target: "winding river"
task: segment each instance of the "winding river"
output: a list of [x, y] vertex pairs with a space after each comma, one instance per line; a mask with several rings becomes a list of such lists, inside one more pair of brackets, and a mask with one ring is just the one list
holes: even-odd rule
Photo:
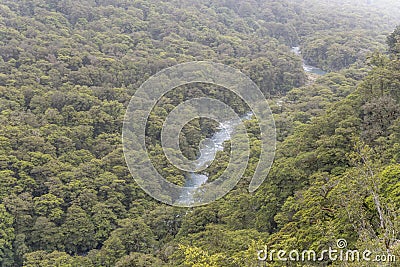
[[[303, 70], [304, 68], [305, 72], [312, 73], [318, 75], [325, 75], [327, 72], [317, 67], [306, 64], [306, 63], [303, 58]], [[292, 47], [291, 51], [293, 52], [300, 57], [302, 57], [300, 47]]]
[[[251, 119], [253, 114], [249, 112], [242, 117], [241, 120], [234, 120], [226, 121], [220, 124], [216, 131], [211, 138], [211, 142], [202, 142], [199, 149], [200, 155], [201, 155], [199, 159], [201, 159], [196, 167], [200, 168], [204, 166], [208, 163], [213, 161], [218, 150], [219, 151], [223, 151], [223, 146], [224, 142], [230, 140], [232, 134], [237, 126], [244, 121]], [[185, 187], [193, 188], [192, 190], [188, 190], [185, 195], [180, 196], [179, 202], [184, 203], [190, 204], [193, 200], [193, 196], [197, 188], [208, 181], [208, 176], [205, 174], [191, 172], [186, 175]]]
[[[223, 142], [230, 140], [230, 136], [233, 132], [236, 126], [240, 124], [243, 121], [248, 120], [252, 117], [252, 113], [248, 113], [239, 120], [234, 120], [228, 121], [221, 123], [219, 127], [212, 137], [210, 143], [202, 142], [199, 150], [201, 157], [197, 167], [199, 168], [214, 160], [215, 155], [217, 151], [223, 151]], [[193, 202], [193, 197], [197, 189], [203, 184], [207, 182], [208, 178], [207, 174], [201, 173], [197, 173], [191, 172], [186, 175], [185, 187], [191, 188], [191, 190], [187, 190], [185, 195], [180, 196], [179, 202], [189, 204]], [[305, 72], [310, 73], [317, 75], [325, 75], [327, 72], [317, 67], [311, 66], [305, 63], [303, 59], [303, 68]], [[300, 47], [292, 47], [292, 52], [301, 57]]]

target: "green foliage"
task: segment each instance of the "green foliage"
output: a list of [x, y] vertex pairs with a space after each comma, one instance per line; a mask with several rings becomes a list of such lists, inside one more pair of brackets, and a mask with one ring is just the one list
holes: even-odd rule
[[[398, 255], [399, 225], [399, 203], [397, 195], [398, 179], [397, 173], [399, 140], [391, 130], [397, 124], [400, 99], [396, 91], [392, 89], [392, 85], [397, 83], [399, 71], [395, 62], [384, 65], [376, 66], [364, 79], [355, 92], [332, 106], [325, 115], [313, 121], [300, 131], [308, 131], [315, 127], [319, 129], [318, 134], [313, 137], [318, 161], [314, 163], [316, 168], [307, 179], [307, 186], [295, 192], [294, 196], [287, 198], [281, 210], [275, 217], [279, 230], [268, 239], [272, 247], [288, 249], [313, 249], [320, 250], [329, 246], [334, 240], [345, 238], [351, 247], [355, 247], [360, 250], [369, 248], [376, 254], [388, 253]], [[299, 134], [295, 131], [284, 143]], [[385, 153], [386, 149], [393, 152]], [[305, 167], [303, 162], [300, 166]]]
[[13, 217], [6, 211], [5, 207], [1, 203], [0, 208], [0, 262], [1, 260], [3, 266], [12, 266], [13, 262], [12, 243], [15, 237], [15, 234], [13, 226]]
[[[400, 157], [399, 26], [387, 38], [389, 56], [375, 51], [383, 51], [385, 36], [398, 21], [399, 4], [381, 0], [371, 5], [361, 1], [324, 0], [286, 1], [231, 0], [215, 1], [143, 1], [109, 0], [89, 1], [50, 0], [21, 1], [3, 0], [0, 7], [0, 266], [183, 266], [234, 267], [257, 265], [257, 251], [267, 244], [275, 248], [323, 248], [340, 238], [346, 238], [353, 248], [373, 248], [375, 252], [388, 251], [399, 256]], [[134, 92], [146, 79], [160, 70], [178, 63], [201, 60], [223, 63], [241, 70], [258, 85], [268, 100], [275, 117], [278, 140], [277, 155], [269, 176], [256, 193], [248, 193], [246, 189], [258, 161], [260, 133], [255, 118], [246, 122], [252, 150], [245, 176], [230, 194], [211, 205], [190, 209], [168, 207], [153, 200], [141, 190], [130, 175], [123, 156], [120, 134], [126, 106]], [[235, 109], [238, 114], [244, 114], [248, 108], [238, 97], [217, 86], [197, 84], [177, 88], [162, 98], [152, 112], [147, 127], [147, 149], [156, 168], [171, 182], [182, 185], [185, 181], [185, 173], [171, 165], [162, 152], [160, 133], [165, 118], [177, 105], [190, 98], [206, 96], [219, 99]], [[217, 123], [201, 118], [184, 126], [180, 140], [183, 155], [193, 159], [199, 156], [198, 145], [204, 137], [210, 137], [215, 131]], [[305, 61], [332, 72], [319, 78], [305, 76], [300, 58], [289, 50], [300, 45]], [[229, 157], [229, 141], [207, 171], [213, 181], [226, 167]]]
[[398, 26], [393, 33], [390, 34], [387, 38], [387, 43], [389, 47], [389, 52], [395, 56], [399, 57], [398, 56], [400, 53], [400, 26]]
[[141, 267], [154, 266], [158, 266], [163, 267], [168, 265], [165, 264], [159, 259], [155, 257], [148, 254], [144, 254], [138, 253], [133, 252], [128, 255], [123, 257], [117, 262], [115, 266], [118, 267]]
[[64, 242], [66, 245], [66, 252], [75, 254], [78, 253], [86, 252], [95, 247], [97, 242], [94, 238], [94, 234], [95, 228], [88, 215], [83, 209], [76, 205], [74, 205], [67, 209], [66, 218], [64, 223], [62, 226], [64, 237]]

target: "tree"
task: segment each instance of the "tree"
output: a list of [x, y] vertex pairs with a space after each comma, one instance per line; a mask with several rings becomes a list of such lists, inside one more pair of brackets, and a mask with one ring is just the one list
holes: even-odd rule
[[48, 252], [38, 250], [34, 252], [28, 253], [25, 256], [23, 267], [37, 267], [39, 266], [48, 267], [52, 266], [57, 267], [70, 267], [74, 266], [73, 263], [73, 257], [64, 252], [55, 251], [51, 253], [46, 253]]
[[41, 250], [51, 252], [55, 250], [60, 249], [60, 250], [64, 248], [63, 241], [63, 234], [54, 222], [51, 222], [48, 218], [44, 217], [38, 217], [35, 222], [32, 228], [32, 232], [29, 237], [28, 241], [31, 247], [35, 250]]
[[48, 218], [53, 221], [59, 221], [64, 212], [61, 208], [62, 204], [63, 204], [63, 200], [50, 193], [49, 193], [33, 199], [34, 201], [34, 205], [35, 213], [39, 215], [40, 216], [44, 216]]
[[13, 266], [14, 258], [12, 250], [12, 246], [14, 238], [15, 238], [15, 234], [13, 226], [13, 222], [14, 218], [7, 211], [4, 204], [0, 204], [0, 261], [2, 264], [2, 266]]
[[99, 265], [104, 266], [115, 266], [116, 262], [126, 254], [125, 247], [122, 242], [119, 238], [115, 236], [111, 236], [110, 238], [105, 241], [103, 246], [99, 252], [97, 256], [99, 264]]
[[142, 218], [134, 219], [128, 219], [123, 219], [118, 222], [119, 227], [111, 233], [111, 237], [116, 237], [120, 239], [125, 248], [126, 252], [137, 252], [146, 253], [150, 251], [155, 246], [156, 242], [153, 234], [151, 230], [144, 222]]
[[115, 265], [115, 267], [143, 267], [152, 266], [165, 267], [168, 265], [164, 263], [159, 259], [151, 255], [134, 252], [133, 252], [128, 255], [121, 258]]
[[97, 245], [95, 238], [95, 228], [89, 216], [83, 209], [76, 205], [72, 205], [72, 206], [68, 208], [65, 221], [62, 226], [64, 237], [64, 242], [66, 251], [71, 254], [83, 253], [88, 251], [93, 248]]
[[387, 37], [387, 43], [389, 47], [389, 53], [398, 58], [400, 54], [400, 26], [396, 26], [398, 27]]

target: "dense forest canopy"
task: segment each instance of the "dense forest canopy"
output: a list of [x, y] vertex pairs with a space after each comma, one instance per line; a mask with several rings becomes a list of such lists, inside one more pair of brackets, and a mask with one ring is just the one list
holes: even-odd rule
[[[389, 0], [224, 0], [215, 1], [68, 0], [1, 0], [0, 8], [0, 266], [18, 266], [177, 266], [214, 267], [283, 266], [282, 261], [259, 262], [256, 253], [266, 245], [275, 249], [324, 249], [335, 244], [337, 239], [347, 239], [349, 249], [371, 250], [374, 255], [388, 253], [400, 259], [400, 48], [400, 2]], [[247, 75], [260, 87], [274, 114], [278, 142], [275, 161], [269, 175], [258, 191], [249, 194], [247, 186], [258, 160], [260, 135], [256, 117], [245, 122], [252, 146], [252, 153], [243, 179], [226, 197], [207, 206], [187, 209], [168, 206], [155, 201], [136, 184], [126, 165], [121, 144], [122, 123], [129, 100], [142, 83], [152, 75], [165, 68], [179, 63], [204, 60], [222, 63], [240, 70]], [[182, 185], [185, 180], [185, 173], [171, 165], [165, 157], [159, 142], [163, 122], [168, 113], [181, 102], [192, 97], [207, 96], [223, 100], [243, 115], [247, 107], [235, 96], [212, 86], [197, 84], [178, 88], [163, 97], [150, 116], [147, 131], [147, 145], [156, 168], [170, 181]], [[193, 120], [182, 130], [181, 147], [187, 158], [197, 158], [199, 140], [215, 133], [216, 125], [212, 120]], [[226, 168], [230, 153], [228, 142], [207, 171], [212, 181]], [[328, 71], [323, 77], [303, 71], [304, 62]], [[360, 266], [358, 262], [342, 263], [324, 259], [319, 264], [338, 266]], [[318, 263], [301, 262], [289, 266], [314, 266]], [[301, 58], [291, 51], [292, 47], [301, 47]]]

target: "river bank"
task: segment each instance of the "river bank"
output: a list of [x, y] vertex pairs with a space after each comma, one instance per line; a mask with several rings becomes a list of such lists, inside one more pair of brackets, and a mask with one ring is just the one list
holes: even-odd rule
[[320, 68], [314, 66], [308, 65], [304, 59], [303, 58], [301, 52], [301, 48], [298, 46], [294, 47], [292, 47], [291, 51], [301, 58], [303, 63], [303, 68], [307, 75], [308, 80], [307, 84], [311, 84], [314, 83], [317, 78], [326, 74], [327, 72], [323, 70]]

